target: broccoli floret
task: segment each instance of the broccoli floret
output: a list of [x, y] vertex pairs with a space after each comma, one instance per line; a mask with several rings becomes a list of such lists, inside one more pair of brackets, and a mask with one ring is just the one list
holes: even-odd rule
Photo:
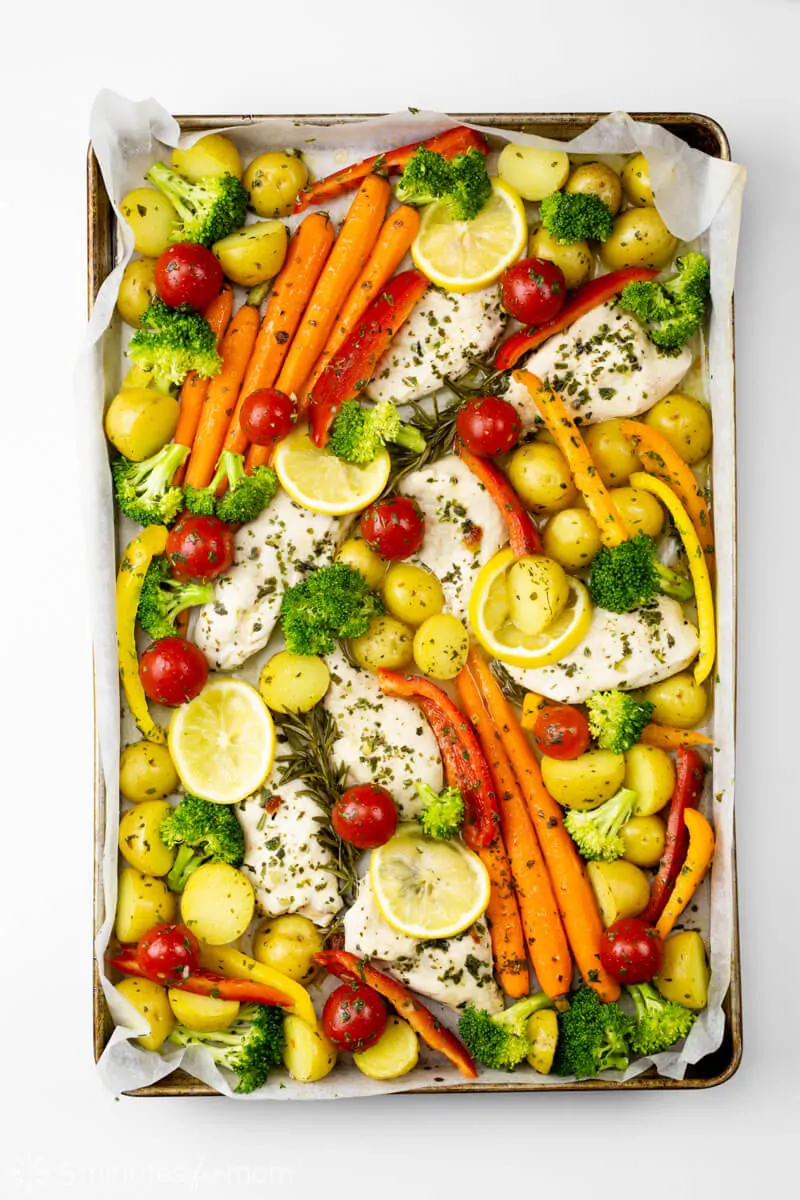
[[454, 219], [465, 221], [473, 219], [483, 209], [491, 194], [491, 183], [486, 167], [485, 157], [481, 152], [473, 148], [448, 160], [438, 153], [422, 146], [408, 161], [396, 189], [397, 198], [403, 202], [421, 206], [438, 200], [445, 202]]
[[438, 839], [451, 839], [459, 834], [463, 825], [464, 806], [460, 789], [448, 787], [437, 794], [427, 783], [416, 781], [415, 790], [424, 803], [424, 807], [418, 819], [424, 833], [428, 837]]
[[552, 1001], [542, 992], [533, 996], [522, 999], [500, 1013], [492, 1014], [471, 1004], [467, 1004], [459, 1020], [459, 1032], [472, 1057], [490, 1069], [511, 1070], [527, 1057], [532, 1048], [532, 1042], [527, 1033], [527, 1021], [533, 1013], [543, 1008], [553, 1008]]
[[334, 651], [336, 638], [348, 639], [357, 637], [366, 632], [372, 618], [383, 614], [384, 609], [380, 597], [369, 589], [362, 575], [342, 561], [313, 572], [307, 579], [284, 592], [281, 607], [281, 620], [287, 648], [292, 653], [303, 655], [326, 655]]
[[610, 209], [597, 195], [589, 193], [570, 193], [557, 191], [543, 199], [540, 206], [540, 216], [545, 229], [561, 244], [567, 245], [590, 239], [604, 242], [613, 231], [613, 219]]
[[154, 455], [140, 462], [135, 462], [123, 457], [116, 459], [111, 465], [116, 500], [122, 512], [132, 520], [143, 526], [154, 524], [169, 525], [181, 511], [184, 494], [182, 488], [173, 486], [172, 481], [176, 471], [185, 460], [189, 452], [187, 447], [169, 443]]
[[710, 287], [710, 268], [705, 256], [692, 251], [676, 260], [676, 274], [668, 280], [630, 283], [621, 291], [620, 305], [647, 325], [649, 337], [656, 345], [669, 352], [676, 352], [700, 326], [703, 320]]
[[572, 837], [584, 859], [610, 862], [620, 857], [626, 848], [619, 832], [632, 816], [637, 793], [623, 787], [611, 798], [592, 810], [568, 809], [564, 819], [565, 827]]
[[152, 560], [145, 575], [140, 596], [137, 615], [140, 625], [155, 640], [176, 635], [175, 621], [180, 613], [190, 607], [210, 602], [214, 597], [213, 585], [178, 579], [171, 574], [171, 565], [166, 555], [159, 555]]
[[128, 346], [128, 355], [132, 362], [153, 375], [157, 387], [167, 392], [171, 385], [180, 385], [191, 369], [204, 379], [217, 374], [221, 367], [221, 359], [217, 349], [215, 336], [206, 319], [189, 305], [183, 305], [173, 308], [165, 304], [159, 297], [155, 297], [141, 317], [140, 328], [133, 335]]
[[382, 401], [372, 408], [366, 409], [356, 400], [344, 402], [335, 419], [330, 433], [329, 448], [337, 457], [354, 464], [364, 464], [372, 461], [388, 442], [395, 443], [419, 455], [425, 449], [426, 443], [424, 437], [416, 427], [402, 423], [397, 409], [391, 401]]
[[625, 1070], [629, 1063], [629, 1044], [634, 1022], [615, 1002], [603, 1003], [590, 987], [584, 985], [573, 995], [569, 1008], [558, 1014], [559, 1035], [552, 1072], [559, 1075], [573, 1075], [577, 1078], [591, 1077], [606, 1069]]
[[167, 878], [168, 886], [175, 892], [181, 892], [192, 872], [206, 861], [221, 861], [237, 868], [242, 864], [244, 853], [243, 834], [237, 818], [229, 806], [216, 804], [187, 793], [184, 798], [161, 823], [160, 832], [162, 840], [170, 848], [179, 847], [175, 862]]
[[590, 730], [600, 748], [617, 753], [624, 753], [640, 740], [641, 734], [651, 717], [654, 707], [650, 702], [634, 700], [630, 695], [617, 689], [594, 692], [587, 702]]
[[174, 241], [190, 241], [210, 246], [244, 225], [247, 205], [247, 192], [238, 179], [229, 173], [219, 176], [205, 176], [193, 183], [160, 162], [153, 165], [145, 176], [171, 201], [178, 213], [181, 224], [176, 230]]
[[594, 556], [590, 565], [590, 590], [594, 604], [606, 610], [619, 613], [632, 611], [649, 603], [661, 592], [681, 600], [688, 600], [694, 592], [691, 580], [658, 562], [654, 540], [641, 532], [612, 548], [602, 547]]
[[[225, 449], [220, 456], [215, 475], [207, 487], [198, 489], [188, 486], [186, 490], [185, 503], [189, 511], [198, 515], [216, 515], [221, 521], [244, 524], [254, 520], [272, 500], [277, 490], [277, 476], [271, 467], [256, 466], [250, 474], [245, 474], [243, 455]], [[221, 498], [216, 497], [217, 490], [222, 481], [227, 481], [228, 487]]]
[[170, 1041], [179, 1046], [201, 1045], [208, 1049], [216, 1064], [233, 1072], [238, 1076], [238, 1082], [234, 1090], [238, 1093], [250, 1093], [263, 1085], [272, 1070], [281, 1064], [284, 1045], [284, 1017], [281, 1009], [254, 1004], [242, 1006], [234, 1023], [226, 1030], [205, 1033], [190, 1029], [178, 1023], [170, 1033]]
[[628, 991], [633, 999], [636, 1011], [636, 1022], [630, 1040], [631, 1047], [638, 1055], [653, 1055], [667, 1049], [677, 1041], [687, 1036], [696, 1019], [696, 1013], [662, 997], [650, 983], [628, 985]]

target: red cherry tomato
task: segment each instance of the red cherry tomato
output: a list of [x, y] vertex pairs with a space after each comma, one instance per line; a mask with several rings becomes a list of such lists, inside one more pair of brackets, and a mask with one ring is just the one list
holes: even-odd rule
[[540, 709], [535, 722], [533, 735], [537, 748], [548, 757], [561, 760], [570, 760], [578, 757], [589, 749], [591, 738], [587, 719], [580, 710], [570, 705], [556, 704], [547, 704]]
[[195, 698], [205, 685], [208, 675], [208, 666], [204, 656], [197, 646], [187, 640], [177, 637], [167, 637], [152, 643], [141, 656], [139, 667], [140, 678], [145, 692], [150, 700], [167, 706], [178, 706]]
[[149, 979], [159, 982], [182, 980], [198, 970], [199, 964], [200, 948], [196, 937], [187, 926], [177, 923], [162, 923], [153, 927], [139, 940], [136, 950], [136, 959], [139, 966]]
[[362, 982], [338, 986], [328, 997], [324, 1006], [322, 1019], [324, 1032], [330, 1041], [338, 1048], [354, 1052], [362, 1051], [377, 1042], [385, 1030], [387, 1022], [387, 1011], [383, 1000], [377, 991]]
[[509, 267], [501, 278], [500, 286], [502, 307], [512, 316], [525, 325], [540, 325], [554, 318], [564, 305], [566, 294], [565, 278], [560, 268], [551, 262], [538, 258], [528, 258]]
[[516, 407], [500, 397], [488, 396], [469, 401], [459, 413], [456, 422], [456, 430], [460, 440], [470, 452], [480, 457], [490, 457], [507, 452], [516, 444], [521, 432], [521, 422]]
[[397, 828], [398, 816], [393, 798], [385, 788], [370, 783], [351, 788], [336, 799], [332, 809], [332, 823], [335, 831], [339, 837], [360, 849], [371, 849], [384, 844], [393, 836]]
[[155, 282], [157, 291], [162, 300], [172, 308], [186, 303], [199, 310], [203, 310], [218, 293], [223, 283], [222, 267], [212, 252], [200, 245], [190, 242], [182, 242], [167, 248], [158, 258], [155, 269]]
[[656, 929], [637, 917], [628, 917], [615, 922], [602, 935], [600, 947], [600, 961], [604, 969], [621, 984], [631, 984], [651, 981], [660, 969], [662, 962], [662, 943]]
[[378, 501], [362, 512], [360, 524], [362, 536], [371, 548], [387, 560], [402, 560], [415, 553], [420, 547], [424, 538], [425, 528], [424, 518], [417, 502], [402, 495]]
[[216, 517], [185, 514], [170, 531], [167, 538], [166, 551], [174, 574], [183, 579], [208, 581], [227, 571], [233, 563], [235, 546], [233, 534], [230, 527]]
[[290, 397], [277, 389], [265, 388], [256, 391], [247, 396], [242, 406], [240, 417], [241, 428], [250, 442], [257, 445], [270, 446], [281, 440], [291, 432], [296, 416], [295, 407]]

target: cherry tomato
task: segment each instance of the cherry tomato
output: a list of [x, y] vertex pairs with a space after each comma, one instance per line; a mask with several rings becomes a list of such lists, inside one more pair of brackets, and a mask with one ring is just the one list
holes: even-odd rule
[[566, 294], [565, 277], [560, 268], [550, 261], [538, 258], [528, 258], [509, 267], [501, 278], [500, 286], [502, 306], [507, 312], [525, 325], [540, 325], [554, 318], [564, 305]]
[[155, 925], [139, 940], [136, 950], [136, 959], [139, 966], [149, 979], [159, 982], [182, 980], [198, 970], [200, 950], [198, 940], [187, 926], [172, 922]]
[[533, 730], [533, 735], [537, 748], [548, 757], [563, 760], [570, 760], [578, 757], [589, 749], [591, 738], [587, 719], [580, 710], [570, 705], [556, 704], [547, 704], [540, 709]]
[[471, 453], [481, 457], [489, 457], [505, 453], [515, 445], [521, 433], [521, 422], [516, 407], [500, 397], [488, 396], [469, 401], [459, 413], [456, 422], [456, 429], [459, 439]]
[[339, 837], [360, 849], [371, 849], [384, 844], [395, 834], [398, 820], [397, 810], [391, 794], [383, 787], [371, 784], [352, 787], [338, 797], [332, 808], [332, 823], [335, 831]]
[[416, 501], [402, 495], [377, 501], [362, 513], [360, 523], [362, 536], [370, 547], [387, 560], [402, 560], [415, 553], [421, 546], [425, 532], [425, 523], [423, 515]]
[[158, 258], [155, 269], [155, 282], [157, 291], [162, 300], [172, 308], [186, 303], [199, 310], [203, 310], [219, 292], [223, 282], [222, 266], [212, 252], [200, 245], [190, 242], [182, 242], [167, 248]]
[[233, 534], [230, 527], [216, 517], [185, 514], [170, 531], [167, 538], [166, 551], [174, 574], [180, 578], [204, 581], [212, 580], [230, 568], [233, 562], [235, 546]]
[[208, 675], [208, 666], [204, 656], [197, 646], [187, 640], [177, 637], [167, 637], [152, 643], [141, 655], [139, 667], [140, 678], [145, 692], [150, 700], [167, 706], [178, 706], [195, 698], [205, 685]]
[[338, 987], [330, 994], [324, 1005], [322, 1019], [324, 1032], [335, 1047], [353, 1052], [359, 1052], [376, 1043], [385, 1030], [387, 1022], [387, 1011], [383, 1000], [377, 991], [363, 983], [348, 983]]
[[656, 929], [637, 917], [628, 917], [615, 922], [602, 935], [600, 947], [600, 960], [603, 967], [614, 979], [623, 984], [648, 982], [659, 972], [662, 962], [662, 943]]
[[265, 388], [256, 391], [247, 396], [242, 406], [240, 417], [241, 427], [250, 442], [257, 445], [270, 446], [281, 440], [291, 432], [296, 418], [295, 407], [290, 397], [277, 389]]

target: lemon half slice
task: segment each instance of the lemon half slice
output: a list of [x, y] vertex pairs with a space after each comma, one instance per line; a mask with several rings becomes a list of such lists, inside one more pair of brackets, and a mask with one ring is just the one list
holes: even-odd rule
[[456, 220], [451, 216], [445, 203], [437, 201], [426, 206], [422, 211], [420, 227], [411, 249], [414, 263], [432, 282], [451, 292], [470, 292], [487, 286], [515, 261], [526, 247], [528, 231], [524, 207], [520, 196], [501, 179], [493, 178], [491, 196], [479, 214], [471, 221]]
[[204, 799], [223, 804], [238, 803], [258, 789], [271, 769], [275, 750], [275, 731], [271, 716], [256, 690], [241, 680], [223, 679], [208, 684], [195, 699], [175, 711], [169, 728], [168, 743], [173, 762], [186, 791]]
[[416, 826], [402, 827], [386, 844], [372, 851], [370, 870], [372, 886], [380, 912], [392, 927], [410, 937], [428, 939], [452, 937], [468, 928], [484, 913], [489, 903], [490, 883], [488, 872], [479, 857], [459, 842], [428, 839], [421, 834]]
[[587, 588], [576, 578], [569, 576], [570, 594], [565, 608], [542, 632], [532, 635], [524, 633], [511, 622], [506, 582], [506, 575], [515, 558], [513, 551], [507, 548], [497, 553], [480, 571], [470, 597], [469, 610], [470, 623], [476, 638], [487, 653], [503, 662], [522, 667], [539, 667], [553, 664], [572, 651], [586, 637], [591, 621], [592, 607]]
[[382, 449], [371, 463], [363, 465], [352, 465], [337, 457], [327, 448], [320, 449], [314, 445], [306, 427], [298, 427], [278, 444], [272, 464], [284, 489], [297, 503], [314, 512], [335, 516], [359, 511], [376, 499], [384, 489], [391, 470], [391, 461], [387, 452]]

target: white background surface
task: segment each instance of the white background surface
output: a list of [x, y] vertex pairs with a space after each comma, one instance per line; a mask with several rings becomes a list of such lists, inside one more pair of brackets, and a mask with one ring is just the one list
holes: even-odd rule
[[[185, 17], [163, 0], [116, 7], [107, 0], [18, 4], [5, 19], [0, 93], [3, 132], [0, 449], [15, 459], [4, 467], [5, 520], [0, 548], [0, 731], [4, 820], [0, 854], [0, 1024], [3, 1060], [0, 1196], [165, 1197], [317, 1196], [519, 1195], [530, 1188], [566, 1199], [642, 1190], [655, 1200], [677, 1194], [736, 1197], [796, 1186], [798, 1087], [798, 774], [790, 754], [796, 743], [798, 450], [797, 283], [800, 278], [799, 0], [613, 0], [392, 3], [359, 0], [287, 6], [184, 0]], [[326, 1105], [232, 1105], [218, 1100], [114, 1100], [96, 1081], [91, 1056], [91, 674], [79, 523], [70, 374], [85, 315], [84, 163], [89, 105], [102, 85], [137, 98], [153, 93], [174, 112], [390, 111], [410, 104], [448, 111], [693, 110], [717, 117], [749, 172], [736, 300], [740, 495], [740, 632], [738, 837], [745, 1018], [745, 1062], [734, 1080], [714, 1091], [672, 1094], [411, 1097]], [[12, 126], [21, 117], [38, 133], [34, 141]]]

